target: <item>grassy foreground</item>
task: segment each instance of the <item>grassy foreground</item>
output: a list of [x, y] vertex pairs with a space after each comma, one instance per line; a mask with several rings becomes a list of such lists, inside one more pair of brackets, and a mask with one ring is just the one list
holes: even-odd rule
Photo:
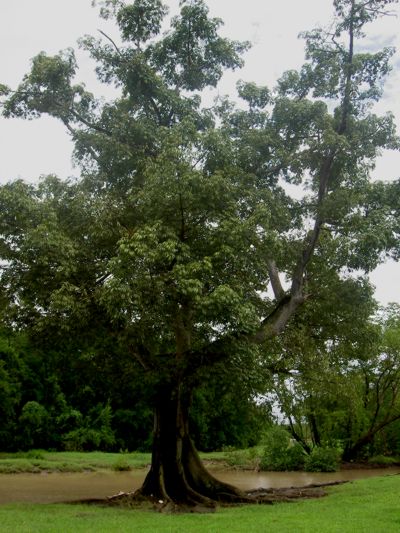
[[400, 474], [363, 480], [348, 484], [330, 488], [328, 497], [316, 500], [300, 501], [287, 504], [277, 504], [272, 506], [254, 505], [220, 509], [214, 514], [163, 515], [152, 511], [94, 507], [95, 506], [57, 504], [38, 505], [16, 504], [0, 506], [0, 529], [2, 533], [71, 533], [88, 532], [110, 533], [114, 532], [189, 533], [195, 532], [202, 533], [244, 532], [259, 533], [271, 532], [275, 533], [337, 533], [398, 533], [400, 529]]

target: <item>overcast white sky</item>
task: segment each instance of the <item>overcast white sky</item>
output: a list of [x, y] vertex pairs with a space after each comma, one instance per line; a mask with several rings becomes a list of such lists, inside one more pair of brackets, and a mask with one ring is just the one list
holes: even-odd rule
[[[300, 66], [303, 60], [303, 42], [297, 38], [299, 32], [320, 25], [326, 26], [332, 18], [332, 0], [248, 0], [244, 2], [236, 0], [207, 0], [211, 13], [225, 20], [223, 32], [231, 38], [253, 42], [252, 50], [246, 54], [246, 66], [240, 71], [226, 76], [219, 88], [219, 94], [234, 94], [236, 80], [242, 79], [272, 86], [283, 71]], [[29, 68], [30, 59], [42, 50], [52, 54], [68, 47], [76, 47], [77, 38], [85, 34], [98, 34], [97, 30], [102, 29], [112, 36], [118, 34], [113, 26], [98, 17], [98, 10], [91, 7], [91, 0], [0, 0], [0, 82], [15, 88]], [[0, 184], [18, 177], [34, 182], [42, 174], [54, 173], [62, 177], [79, 174], [79, 169], [72, 168], [71, 161], [72, 145], [63, 127], [55, 120], [48, 118], [32, 121], [0, 119]], [[396, 46], [399, 50], [393, 60], [394, 69], [386, 84], [385, 94], [377, 110], [381, 112], [393, 111], [400, 129], [400, 17], [391, 17], [371, 27], [368, 37], [369, 44]], [[370, 277], [376, 288], [376, 297], [384, 304], [390, 301], [400, 302], [400, 264], [389, 263], [378, 268]], [[400, 153], [384, 153], [377, 166], [376, 177], [386, 180], [400, 178]], [[105, 96], [111, 92], [105, 88], [97, 86], [92, 63], [82, 53], [78, 53], [79, 81], [85, 81], [90, 89]], [[180, 0], [164, 0], [172, 13], [176, 12]], [[395, 5], [395, 10], [400, 14], [399, 7]]]

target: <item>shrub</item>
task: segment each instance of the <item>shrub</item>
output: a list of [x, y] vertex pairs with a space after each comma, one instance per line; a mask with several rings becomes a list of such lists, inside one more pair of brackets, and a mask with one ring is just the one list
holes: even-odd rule
[[45, 407], [37, 402], [35, 401], [29, 401], [23, 406], [19, 421], [19, 425], [21, 429], [21, 448], [43, 447], [47, 444], [49, 436], [50, 416]]
[[288, 448], [287, 453], [287, 459], [286, 470], [291, 471], [298, 470], [302, 470], [304, 467], [306, 455], [302, 446], [297, 442], [295, 442]]
[[311, 472], [333, 472], [338, 470], [339, 466], [339, 452], [336, 448], [326, 447], [315, 447], [305, 461], [305, 470]]
[[224, 459], [229, 466], [253, 470], [258, 468], [260, 460], [259, 448], [257, 447], [241, 450], [234, 450], [229, 447], [225, 450]]
[[45, 458], [45, 452], [44, 450], [40, 450], [32, 449], [23, 454], [25, 458], [29, 459], [44, 460]]
[[111, 408], [108, 404], [104, 407], [100, 405], [90, 411], [88, 416], [83, 418], [81, 422], [81, 426], [65, 434], [63, 438], [65, 449], [69, 451], [79, 451], [108, 450], [114, 446], [116, 441], [114, 433], [111, 427], [111, 423], [112, 415]]
[[289, 433], [284, 429], [280, 427], [273, 427], [267, 432], [265, 439], [265, 445], [264, 452], [261, 458], [260, 465], [260, 470], [286, 471], [295, 470], [300, 470], [303, 468], [305, 459], [305, 454], [302, 446], [298, 443], [292, 443]]
[[381, 465], [386, 466], [395, 465], [399, 463], [400, 463], [400, 457], [387, 456], [380, 454], [382, 455], [376, 455], [368, 459], [368, 463], [375, 465]]
[[111, 468], [115, 471], [130, 471], [131, 469], [131, 467], [127, 461], [125, 457], [119, 457], [114, 463]]

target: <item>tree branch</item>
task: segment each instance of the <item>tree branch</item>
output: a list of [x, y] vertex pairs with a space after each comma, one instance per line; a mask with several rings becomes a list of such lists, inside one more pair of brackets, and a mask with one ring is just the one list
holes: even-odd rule
[[116, 44], [111, 37], [110, 37], [103, 31], [99, 29], [98, 28], [98, 32], [102, 34], [104, 37], [110, 41], [116, 50], [119, 55], [122, 56], [122, 54], [119, 48]]
[[267, 263], [270, 280], [274, 295], [277, 300], [280, 300], [284, 297], [285, 293], [281, 283], [278, 270], [276, 264], [274, 260], [268, 260]]

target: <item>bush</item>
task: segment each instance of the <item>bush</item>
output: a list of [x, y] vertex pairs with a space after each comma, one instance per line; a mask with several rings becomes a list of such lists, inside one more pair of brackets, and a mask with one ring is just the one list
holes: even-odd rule
[[228, 447], [225, 451], [224, 459], [229, 466], [241, 468], [246, 469], [250, 469], [254, 470], [259, 467], [260, 459], [259, 448], [257, 447], [241, 450], [235, 450]]
[[306, 458], [306, 455], [302, 446], [297, 442], [296, 442], [291, 445], [287, 451], [288, 458], [287, 459], [286, 470], [291, 471], [299, 470], [303, 470]]
[[305, 470], [311, 472], [333, 472], [338, 470], [339, 466], [339, 452], [336, 448], [324, 447], [315, 447], [305, 461]]
[[387, 456], [380, 454], [382, 455], [376, 455], [368, 459], [368, 463], [375, 465], [389, 466], [394, 465], [400, 463], [400, 457]]
[[116, 441], [114, 433], [111, 427], [111, 423], [112, 415], [111, 408], [108, 404], [104, 407], [100, 405], [90, 411], [88, 416], [81, 421], [81, 426], [65, 434], [63, 438], [65, 449], [69, 451], [86, 451], [101, 450], [108, 451], [114, 446]]
[[45, 460], [45, 452], [44, 450], [40, 450], [32, 449], [23, 454], [27, 459]]
[[265, 438], [265, 445], [264, 452], [261, 458], [260, 465], [260, 470], [281, 471], [290, 471], [303, 469], [305, 460], [305, 454], [302, 446], [298, 443], [292, 443], [289, 433], [284, 429], [280, 427], [273, 427], [268, 432]]
[[23, 407], [18, 421], [21, 429], [21, 447], [27, 449], [25, 448], [45, 447], [49, 439], [50, 427], [50, 416], [45, 407], [37, 402], [35, 401], [28, 401]]
[[115, 471], [130, 471], [131, 469], [131, 467], [127, 461], [125, 457], [119, 457], [114, 463], [111, 468]]

